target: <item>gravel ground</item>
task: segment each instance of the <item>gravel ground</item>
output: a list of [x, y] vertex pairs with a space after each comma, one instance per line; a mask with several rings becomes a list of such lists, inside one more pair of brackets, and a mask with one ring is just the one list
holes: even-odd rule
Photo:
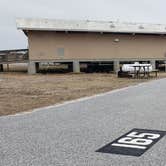
[[140, 157], [125, 156], [121, 155], [97, 153], [96, 150], [134, 128], [162, 130], [166, 131], [166, 110], [166, 79], [161, 79], [132, 87], [107, 93], [104, 95], [63, 105], [45, 109], [28, 114], [17, 116], [5, 116], [0, 118], [0, 165], [5, 166], [86, 166], [166, 166], [166, 137], [164, 137], [150, 149]]

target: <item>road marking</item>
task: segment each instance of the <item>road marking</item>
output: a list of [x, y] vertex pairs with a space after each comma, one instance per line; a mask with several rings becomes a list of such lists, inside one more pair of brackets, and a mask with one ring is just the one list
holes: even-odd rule
[[149, 149], [163, 137], [166, 135], [166, 131], [153, 130], [141, 129], [132, 129], [132, 130], [120, 137], [114, 141], [108, 144], [96, 151], [96, 152], [107, 153], [117, 154], [124, 155], [136, 156], [140, 156], [146, 152]]
[[146, 149], [146, 147], [142, 146], [133, 145], [129, 145], [123, 144], [113, 143], [112, 146], [124, 147], [133, 148], [142, 149]]

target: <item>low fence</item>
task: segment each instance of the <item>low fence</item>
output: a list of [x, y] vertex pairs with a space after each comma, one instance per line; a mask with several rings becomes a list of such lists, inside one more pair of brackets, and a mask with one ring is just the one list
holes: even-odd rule
[[24, 63], [28, 62], [29, 57], [28, 54], [28, 49], [18, 49], [16, 50], [6, 50], [0, 51], [0, 64], [4, 64], [15, 63]]

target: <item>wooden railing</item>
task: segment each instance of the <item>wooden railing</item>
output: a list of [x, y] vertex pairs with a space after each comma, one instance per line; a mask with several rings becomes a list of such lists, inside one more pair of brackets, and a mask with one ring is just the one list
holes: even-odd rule
[[0, 51], [0, 64], [11, 63], [21, 63], [28, 62], [29, 57], [28, 54], [28, 49], [19, 49], [15, 50], [6, 50]]

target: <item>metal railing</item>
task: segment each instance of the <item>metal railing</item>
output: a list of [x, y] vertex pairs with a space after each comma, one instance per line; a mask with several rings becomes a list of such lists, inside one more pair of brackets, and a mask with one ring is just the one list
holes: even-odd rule
[[6, 50], [0, 51], [0, 64], [11, 63], [21, 63], [28, 62], [29, 57], [28, 54], [28, 49], [19, 49], [15, 50]]

